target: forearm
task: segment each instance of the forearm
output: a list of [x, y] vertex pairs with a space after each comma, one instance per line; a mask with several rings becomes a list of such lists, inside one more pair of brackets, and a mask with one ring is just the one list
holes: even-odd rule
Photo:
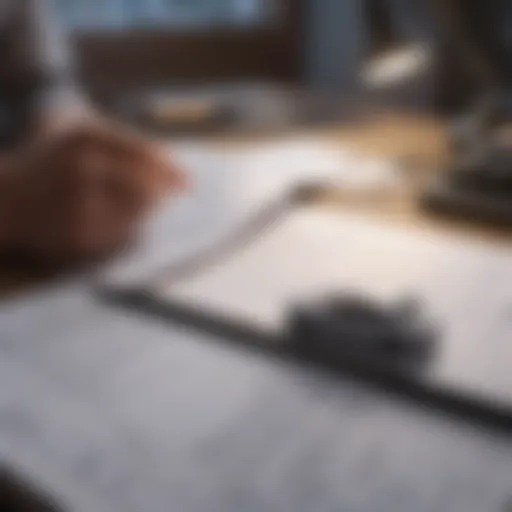
[[52, 132], [73, 122], [79, 119], [81, 120], [92, 116], [94, 110], [85, 92], [80, 88], [71, 83], [57, 83], [38, 92], [34, 107], [34, 128], [36, 132], [34, 135], [40, 135], [48, 132]]

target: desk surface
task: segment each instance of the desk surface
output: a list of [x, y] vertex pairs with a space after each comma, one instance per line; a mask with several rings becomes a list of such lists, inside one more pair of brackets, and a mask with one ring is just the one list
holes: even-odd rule
[[[41, 483], [60, 490], [61, 498], [77, 502], [76, 510], [209, 512], [272, 511], [294, 512], [385, 511], [506, 512], [512, 500], [512, 445], [510, 437], [487, 431], [398, 400], [348, 379], [340, 380], [241, 351], [227, 349], [212, 338], [130, 316], [97, 303], [83, 282], [75, 282], [23, 296], [3, 304], [0, 314], [0, 453], [3, 460], [15, 463]], [[390, 144], [378, 136], [378, 141], [386, 151]], [[422, 135], [417, 143], [428, 145]]]
[[[491, 242], [508, 244], [512, 239], [512, 235], [506, 230], [483, 227], [460, 220], [437, 219], [433, 217], [429, 217], [419, 210], [416, 199], [421, 190], [441, 172], [449, 160], [449, 148], [443, 123], [439, 120], [427, 116], [411, 115], [395, 112], [381, 111], [368, 114], [363, 120], [343, 125], [337, 125], [314, 130], [311, 134], [335, 148], [340, 146], [352, 148], [362, 153], [392, 159], [403, 166], [410, 185], [408, 193], [395, 196], [385, 201], [363, 201], [338, 191], [325, 195], [325, 203], [339, 210], [356, 210], [378, 216], [399, 224], [425, 229], [463, 233]], [[223, 138], [219, 143], [226, 147], [252, 146], [256, 142], [250, 137]]]

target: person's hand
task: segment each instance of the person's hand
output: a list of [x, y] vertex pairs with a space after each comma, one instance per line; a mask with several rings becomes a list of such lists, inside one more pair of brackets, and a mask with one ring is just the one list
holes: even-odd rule
[[106, 257], [133, 241], [142, 219], [160, 199], [184, 188], [184, 177], [158, 146], [114, 123], [90, 119], [86, 121], [68, 124], [66, 128], [46, 132], [19, 159], [15, 176], [16, 204], [11, 236], [12, 243], [31, 255], [49, 263], [66, 264]]

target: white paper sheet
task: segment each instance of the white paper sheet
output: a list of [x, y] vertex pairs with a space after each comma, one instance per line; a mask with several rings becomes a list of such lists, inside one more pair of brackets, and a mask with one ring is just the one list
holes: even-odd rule
[[134, 283], [161, 267], [183, 260], [214, 244], [244, 223], [259, 210], [278, 199], [299, 184], [308, 183], [328, 183], [334, 186], [349, 188], [393, 187], [400, 183], [399, 171], [390, 161], [374, 159], [355, 154], [342, 147], [335, 148], [313, 137], [295, 137], [260, 144], [250, 148], [225, 149], [194, 142], [172, 146], [171, 150], [174, 160], [189, 173], [192, 186], [187, 194], [179, 198], [173, 198], [165, 204], [149, 219], [137, 246], [102, 272], [102, 279], [109, 283], [120, 285]]
[[450, 386], [469, 389], [479, 393], [501, 394], [512, 402], [512, 270], [510, 249], [480, 245], [439, 235], [427, 234], [397, 228], [360, 216], [344, 216], [334, 213], [305, 210], [291, 214], [255, 242], [200, 274], [161, 291], [162, 296], [178, 303], [201, 308], [208, 312], [251, 323], [277, 333], [283, 326], [289, 306], [296, 302], [342, 291], [353, 290], [357, 293], [367, 293], [378, 299], [392, 301], [411, 296], [419, 299], [439, 330], [441, 336], [440, 353], [430, 376]]

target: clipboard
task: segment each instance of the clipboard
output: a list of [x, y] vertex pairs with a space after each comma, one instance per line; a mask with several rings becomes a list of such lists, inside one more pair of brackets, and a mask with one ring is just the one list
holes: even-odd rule
[[[107, 296], [119, 304], [191, 327], [207, 331], [223, 339], [276, 356], [297, 359], [284, 338], [290, 311], [294, 304], [317, 299], [327, 295], [348, 293], [362, 294], [383, 304], [390, 304], [408, 297], [418, 300], [436, 328], [439, 346], [434, 359], [419, 372], [401, 372], [380, 360], [348, 354], [339, 361], [321, 362], [329, 371], [348, 371], [450, 411], [512, 427], [512, 375], [509, 368], [512, 357], [512, 269], [510, 265], [510, 250], [503, 246], [484, 245], [438, 233], [425, 233], [376, 221], [357, 213], [345, 215], [292, 200], [287, 207], [275, 212], [273, 219], [231, 251], [190, 272], [161, 273], [131, 289], [110, 289]], [[317, 365], [321, 361], [304, 361]]]
[[[425, 223], [391, 223], [379, 216], [322, 207], [313, 199], [326, 188], [349, 188], [354, 183], [390, 183], [390, 191], [403, 188], [400, 180], [388, 164], [364, 160], [345, 151], [332, 151], [314, 140], [291, 140], [237, 155], [231, 167], [224, 161], [215, 167], [210, 154], [202, 162], [197, 151], [190, 152], [192, 168], [200, 171], [194, 206], [185, 216], [186, 222], [174, 216], [176, 226], [195, 220], [193, 233], [208, 232], [201, 242], [172, 244], [172, 258], [163, 257], [165, 264], [154, 271], [137, 274], [133, 265], [119, 278], [101, 280], [100, 295], [113, 304], [217, 335], [215, 339], [273, 356], [290, 358], [303, 364], [319, 364], [330, 371], [348, 371], [439, 406], [445, 404], [450, 412], [469, 413], [473, 419], [482, 417], [512, 428], [512, 380], [509, 376], [512, 334], [512, 274], [509, 245], [460, 236], [455, 232], [426, 228]], [[355, 358], [350, 354], [336, 361], [317, 361], [297, 356], [284, 341], [288, 313], [299, 302], [344, 293], [363, 295], [384, 304], [412, 297], [418, 301], [438, 332], [437, 356], [420, 372], [401, 373], [377, 360]], [[177, 229], [159, 231], [175, 240]]]

